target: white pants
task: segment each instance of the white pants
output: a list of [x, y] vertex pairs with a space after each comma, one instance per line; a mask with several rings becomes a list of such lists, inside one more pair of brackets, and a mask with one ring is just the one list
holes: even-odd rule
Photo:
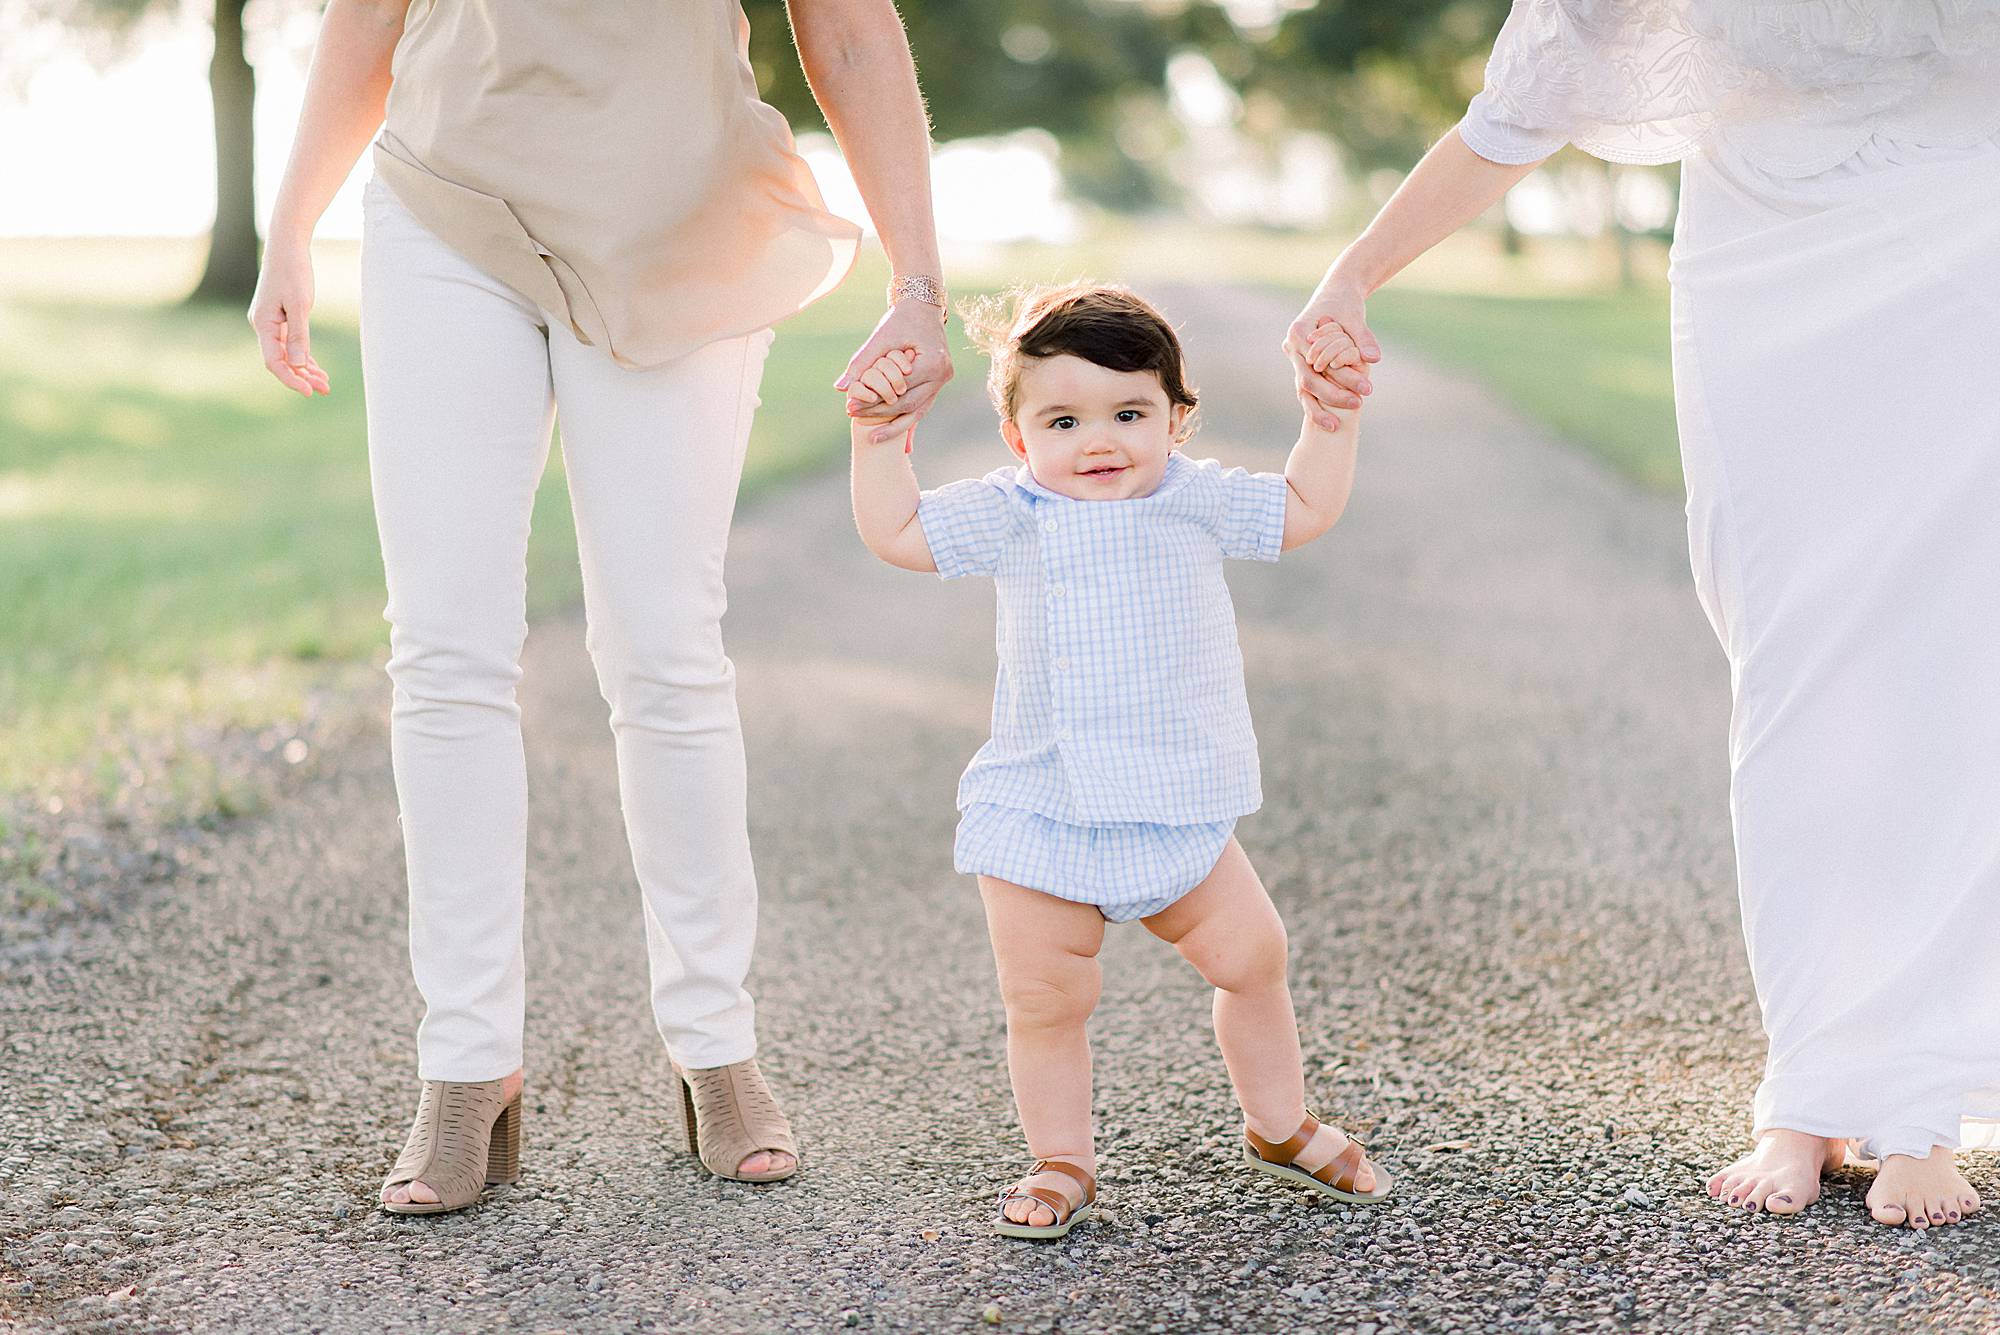
[[408, 866], [412, 968], [427, 1009], [417, 1036], [422, 1079], [492, 1080], [522, 1066], [527, 779], [515, 692], [525, 632], [526, 553], [533, 497], [544, 468], [557, 404], [582, 565], [590, 650], [613, 729], [626, 827], [642, 895], [657, 1025], [675, 1059], [695, 1068], [732, 1063], [755, 1053], [753, 1004], [743, 985], [755, 939], [756, 888], [747, 837], [745, 764], [730, 661], [723, 652], [724, 554], [770, 331], [713, 343], [665, 367], [629, 371], [575, 337], [424, 229], [378, 180], [366, 192], [361, 331], [372, 484], [389, 597], [392, 756]]

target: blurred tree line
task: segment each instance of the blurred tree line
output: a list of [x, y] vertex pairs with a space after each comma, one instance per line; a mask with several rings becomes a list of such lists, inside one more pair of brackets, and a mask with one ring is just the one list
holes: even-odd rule
[[[1479, 85], [1484, 56], [1509, 7], [1506, 0], [989, 0], [899, 0], [939, 140], [1038, 126], [1060, 139], [1072, 188], [1107, 203], [1133, 205], [1159, 200], [1162, 182], [1133, 145], [1158, 142], [1168, 119], [1165, 73], [1172, 56], [1200, 51], [1264, 124], [1316, 130], [1332, 135], [1356, 167], [1407, 166], [1456, 118]], [[194, 298], [247, 303], [257, 273], [258, 244], [251, 170], [254, 74], [244, 54], [244, 0], [8, 0], [15, 22], [63, 24], [111, 59], [148, 14], [194, 4], [211, 9], [217, 39], [211, 69], [218, 199], [210, 256]], [[793, 53], [783, 0], [743, 0], [752, 25], [752, 57], [764, 96], [801, 128], [822, 123]], [[323, 0], [265, 0], [317, 5]]]
[[[1131, 118], [1164, 114], [1166, 62], [1178, 51], [1200, 50], [1238, 92], [1279, 108], [1289, 124], [1332, 134], [1356, 165], [1408, 167], [1460, 114], [1481, 83], [1484, 59], [1509, 8], [1509, 0], [1265, 0], [1253, 4], [1199, 0], [900, 0], [939, 140], [994, 133], [1031, 125], [1042, 127], [1093, 162], [1102, 158]], [[744, 0], [752, 27], [752, 57], [764, 96], [799, 126], [818, 124], [819, 116], [790, 45], [783, 0]], [[1240, 15], [1247, 10], [1275, 20], [1249, 24]]]

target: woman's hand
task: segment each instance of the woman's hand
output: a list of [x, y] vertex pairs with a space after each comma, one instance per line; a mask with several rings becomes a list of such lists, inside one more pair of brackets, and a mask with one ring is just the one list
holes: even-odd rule
[[845, 391], [891, 350], [908, 350], [913, 356], [901, 390], [884, 402], [869, 402], [850, 397], [846, 408], [851, 417], [886, 418], [868, 435], [871, 443], [880, 443], [911, 430], [933, 404], [937, 395], [954, 371], [938, 308], [910, 297], [893, 305], [853, 357], [834, 387]]
[[266, 367], [283, 385], [307, 397], [330, 393], [330, 379], [311, 356], [309, 318], [314, 298], [314, 278], [307, 243], [273, 240], [266, 249], [248, 318], [257, 335]]
[[[1367, 365], [1381, 360], [1380, 346], [1364, 322], [1365, 297], [1360, 289], [1340, 282], [1324, 282], [1292, 323], [1282, 344], [1294, 367], [1295, 390], [1308, 416], [1321, 430], [1338, 431], [1340, 424], [1333, 409], [1360, 409], [1363, 396], [1373, 392]], [[1321, 334], [1322, 353], [1317, 367], [1313, 357], [1315, 337], [1327, 325], [1336, 326], [1351, 343], [1354, 356], [1328, 358], [1323, 352], [1328, 340]]]

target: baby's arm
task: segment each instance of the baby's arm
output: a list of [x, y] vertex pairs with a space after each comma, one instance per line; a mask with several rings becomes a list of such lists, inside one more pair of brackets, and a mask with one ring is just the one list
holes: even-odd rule
[[[1308, 412], [1298, 440], [1286, 464], [1285, 475], [1289, 487], [1281, 549], [1290, 550], [1324, 534], [1340, 516], [1348, 500], [1354, 479], [1359, 411], [1330, 410], [1340, 423], [1335, 431], [1321, 430]], [[1308, 361], [1318, 370], [1337, 365], [1361, 365], [1360, 352], [1337, 323], [1327, 322], [1314, 333], [1308, 351]]]
[[[935, 573], [937, 568], [917, 513], [921, 493], [909, 453], [912, 432], [879, 444], [869, 441], [868, 433], [890, 417], [852, 417], [851, 440], [852, 453], [851, 492], [855, 521], [864, 544], [883, 561], [908, 570]], [[864, 372], [849, 393], [860, 404], [887, 402], [902, 392], [902, 379], [910, 373], [915, 361], [907, 352], [891, 351]]]

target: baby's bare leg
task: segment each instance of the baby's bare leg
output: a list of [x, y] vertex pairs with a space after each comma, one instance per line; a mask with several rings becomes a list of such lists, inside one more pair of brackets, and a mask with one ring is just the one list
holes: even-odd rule
[[[1282, 922], [1241, 845], [1232, 837], [1212, 872], [1200, 885], [1162, 912], [1142, 920], [1154, 934], [1174, 945], [1216, 990], [1214, 1008], [1216, 1037], [1249, 1128], [1268, 1140], [1282, 1143], [1297, 1133], [1306, 1115], [1299, 1031], [1287, 982], [1288, 939]], [[1346, 1149], [1346, 1134], [1327, 1123], [1296, 1159], [1300, 1167], [1312, 1172]], [[1355, 1188], [1364, 1192], [1374, 1189], [1373, 1167], [1364, 1165], [1356, 1175]]]
[[1143, 920], [1151, 932], [1174, 945], [1215, 989], [1214, 1028], [1235, 1090], [1252, 1129], [1272, 1140], [1287, 1140], [1299, 1127], [1306, 1113], [1298, 1030], [1287, 983], [1287, 938], [1285, 928], [1240, 844], [1232, 837], [1208, 878], [1161, 913]]
[[[1098, 958], [1105, 922], [1099, 910], [990, 877], [978, 877], [1007, 1018], [1009, 1070], [1018, 1112], [1033, 1158], [1064, 1159], [1095, 1173], [1091, 1116], [1091, 1059], [1085, 1027], [1099, 997], [1101, 974]], [[1043, 1226], [1054, 1222], [1054, 1213], [1030, 1199], [1009, 1202], [1006, 1214], [1017, 1222]], [[1061, 1174], [1031, 1175], [1026, 1184], [1074, 1193], [1074, 1182]]]

